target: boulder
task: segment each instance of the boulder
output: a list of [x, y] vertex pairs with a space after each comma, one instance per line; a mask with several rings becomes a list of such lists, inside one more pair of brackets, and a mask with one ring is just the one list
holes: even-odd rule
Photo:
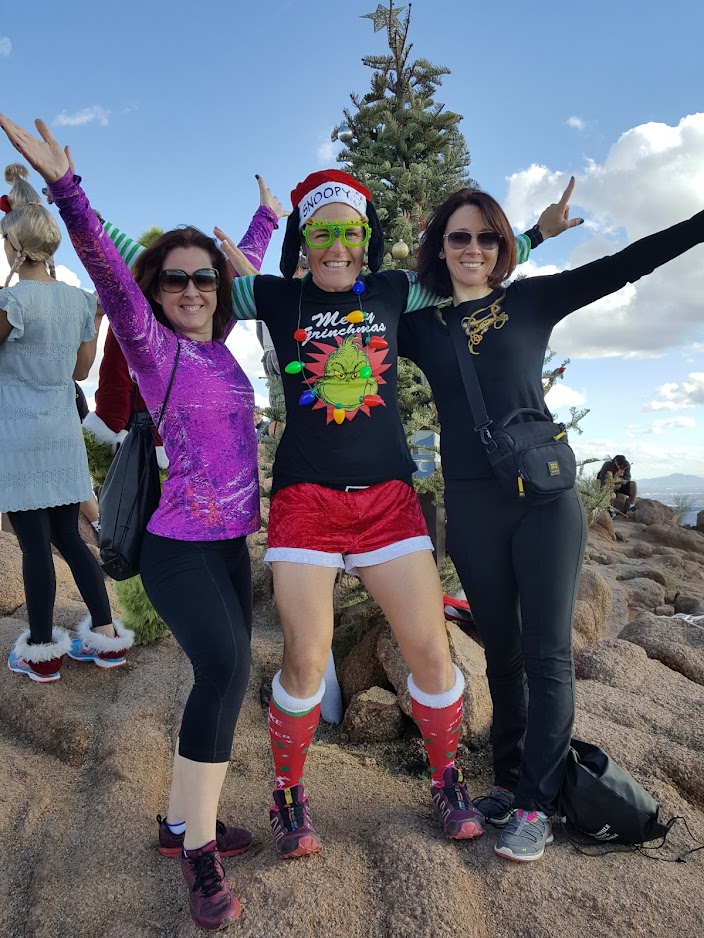
[[699, 598], [681, 593], [677, 593], [675, 597], [675, 611], [682, 614], [696, 616], [704, 614], [704, 602]]
[[642, 576], [637, 576], [627, 581], [626, 586], [629, 606], [637, 608], [643, 608], [651, 610], [665, 603], [666, 591], [666, 587], [649, 578]]
[[[487, 738], [490, 729], [492, 708], [486, 673], [486, 663], [483, 649], [454, 624], [446, 623], [452, 660], [462, 672], [465, 678], [462, 727], [460, 741], [473, 743]], [[386, 674], [398, 695], [400, 707], [406, 715], [412, 717], [410, 698], [407, 687], [408, 670], [392, 633], [387, 630], [380, 633], [377, 652]]]
[[684, 529], [674, 524], [654, 523], [643, 532], [648, 539], [664, 546], [691, 553], [704, 555], [704, 539], [696, 531]]
[[699, 531], [704, 531], [704, 510], [697, 513], [696, 522], [695, 528]]
[[0, 570], [2, 570], [2, 577], [0, 581], [0, 616], [10, 616], [23, 604], [25, 599], [22, 575], [22, 556], [16, 537], [11, 533], [0, 531]]
[[391, 688], [382, 664], [379, 660], [377, 653], [377, 648], [380, 632], [389, 627], [379, 623], [370, 628], [344, 658], [337, 669], [338, 678], [345, 706], [349, 706], [353, 698], [363, 692], [375, 686], [387, 689]]
[[591, 527], [591, 531], [600, 538], [610, 541], [616, 541], [614, 522], [607, 511], [602, 511], [597, 517]]
[[403, 724], [403, 715], [399, 707], [396, 694], [388, 690], [374, 686], [354, 696], [347, 709], [340, 730], [341, 738], [355, 744], [364, 743], [379, 743], [397, 739], [401, 733]]
[[653, 546], [651, 544], [643, 542], [637, 542], [628, 550], [628, 555], [636, 559], [647, 559], [653, 556], [654, 550]]
[[356, 602], [344, 608], [339, 616], [339, 620], [334, 630], [333, 639], [333, 650], [336, 662], [338, 666], [367, 632], [377, 626], [386, 626], [386, 620], [378, 604], [371, 598], [360, 602]]
[[612, 596], [611, 591], [604, 577], [595, 569], [588, 565], [582, 567], [578, 590], [573, 627], [574, 644], [578, 649], [601, 638], [603, 626], [611, 610], [612, 604]]
[[649, 657], [657, 660], [699, 684], [704, 685], [704, 621], [701, 626], [694, 622], [689, 622], [683, 618], [661, 617], [648, 612], [641, 612], [635, 620], [627, 624], [620, 634], [620, 638], [638, 645], [644, 649]]
[[637, 502], [637, 508], [634, 514], [635, 520], [640, 523], [648, 526], [656, 524], [676, 524], [676, 516], [674, 510], [658, 501], [651, 499], [643, 498], [639, 498]]

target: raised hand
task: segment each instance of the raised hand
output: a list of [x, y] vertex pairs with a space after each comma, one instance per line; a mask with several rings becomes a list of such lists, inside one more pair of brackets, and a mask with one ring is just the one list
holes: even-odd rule
[[24, 157], [30, 164], [49, 184], [63, 177], [71, 166], [69, 156], [54, 137], [44, 120], [36, 119], [35, 125], [41, 139], [38, 139], [5, 116], [0, 114], [0, 125], [6, 134], [11, 143]]
[[214, 231], [215, 237], [221, 242], [220, 247], [226, 258], [234, 274], [240, 276], [257, 275], [259, 272], [227, 234], [219, 228], [215, 226]]
[[541, 234], [546, 239], [557, 236], [567, 230], [583, 223], [583, 218], [569, 219], [570, 208], [568, 203], [575, 185], [575, 177], [572, 176], [558, 203], [554, 203], [548, 206], [540, 216], [537, 224]]
[[260, 193], [260, 205], [266, 205], [274, 211], [278, 219], [291, 215], [290, 211], [285, 210], [277, 196], [272, 193], [270, 188], [266, 187], [264, 180], [260, 175], [256, 174], [255, 178], [257, 179]]

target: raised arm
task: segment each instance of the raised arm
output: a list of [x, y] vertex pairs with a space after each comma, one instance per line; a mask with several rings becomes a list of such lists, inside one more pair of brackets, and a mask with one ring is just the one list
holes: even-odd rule
[[0, 114], [0, 124], [12, 143], [47, 182], [53, 199], [59, 209], [77, 253], [96, 286], [102, 304], [131, 367], [140, 377], [153, 371], [166, 356], [166, 347], [175, 346], [176, 336], [157, 322], [148, 304], [100, 223], [70, 166], [68, 157], [44, 122], [38, 119], [35, 123], [41, 140]]

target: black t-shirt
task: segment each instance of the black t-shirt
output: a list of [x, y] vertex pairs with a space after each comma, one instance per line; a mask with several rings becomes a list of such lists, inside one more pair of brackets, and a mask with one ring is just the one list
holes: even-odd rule
[[[361, 278], [366, 287], [360, 297], [352, 291], [334, 294], [319, 289], [308, 274], [302, 281], [262, 275], [254, 278], [254, 296], [257, 318], [265, 321], [274, 343], [282, 376], [286, 407], [286, 425], [275, 457], [272, 491], [306, 481], [322, 485], [369, 485], [396, 479], [409, 480], [416, 467], [407, 446], [399, 412], [397, 396], [397, 329], [409, 296], [409, 281], [405, 271], [388, 271]], [[364, 322], [348, 323], [344, 316], [361, 308], [368, 315]], [[306, 367], [297, 374], [285, 373], [286, 364], [299, 361]], [[297, 328], [307, 330], [307, 337], [300, 343], [293, 337]], [[383, 339], [386, 347], [376, 347]], [[368, 335], [371, 344], [363, 344]]]
[[492, 474], [482, 443], [476, 433], [452, 339], [442, 320], [452, 316], [462, 319], [474, 360], [489, 417], [496, 422], [516, 408], [545, 409], [542, 379], [544, 357], [553, 326], [570, 313], [634, 281], [704, 240], [704, 211], [689, 220], [641, 240], [618, 253], [575, 269], [550, 276], [523, 279], [480, 299], [437, 309], [430, 308], [403, 316], [399, 327], [399, 353], [415, 362], [425, 374], [431, 386], [442, 429], [440, 447], [443, 472], [446, 479], [490, 478]]
[[631, 482], [631, 468], [629, 463], [618, 465], [612, 460], [607, 460], [602, 466], [597, 475], [597, 480], [603, 483], [606, 479], [607, 474], [614, 476], [619, 472], [621, 475], [621, 482]]

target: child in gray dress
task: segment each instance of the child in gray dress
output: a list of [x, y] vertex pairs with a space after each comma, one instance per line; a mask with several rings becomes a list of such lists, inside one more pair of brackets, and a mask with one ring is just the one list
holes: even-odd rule
[[[134, 635], [113, 618], [99, 565], [78, 533], [79, 504], [92, 496], [86, 453], [75, 403], [74, 378], [85, 378], [95, 358], [97, 326], [101, 314], [94, 296], [53, 279], [53, 257], [61, 238], [56, 222], [26, 180], [27, 170], [17, 163], [6, 168], [5, 179], [13, 185], [10, 194], [2, 199], [0, 228], [10, 269], [5, 288], [0, 288], [0, 511], [7, 512], [21, 547], [29, 629], [20, 634], [7, 662], [10, 670], [39, 682], [58, 681], [64, 654], [105, 668], [122, 665]], [[64, 629], [52, 626], [56, 583], [51, 549], [52, 543], [66, 560], [90, 614], [78, 627], [78, 638], [72, 640]], [[16, 272], [20, 280], [12, 287], [6, 287]]]

